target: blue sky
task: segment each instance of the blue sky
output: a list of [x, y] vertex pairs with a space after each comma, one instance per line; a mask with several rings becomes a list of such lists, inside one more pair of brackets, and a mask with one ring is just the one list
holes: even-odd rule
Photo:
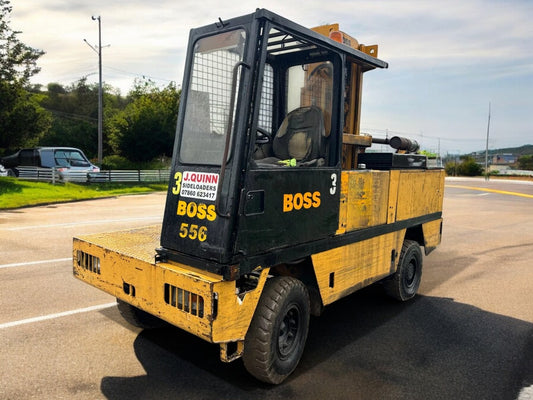
[[136, 77], [148, 76], [161, 86], [173, 81], [181, 83], [189, 29], [215, 22], [220, 17], [224, 19], [253, 12], [257, 7], [266, 8], [307, 27], [338, 22], [342, 30], [355, 37], [363, 44], [379, 44], [379, 57], [389, 63], [389, 69], [372, 71], [365, 75], [361, 129], [377, 137], [399, 134], [416, 139], [424, 149], [449, 153], [463, 153], [485, 149], [489, 104], [491, 108], [489, 149], [519, 146], [533, 142], [533, 0], [498, 1], [494, 0], [390, 0], [356, 1], [280, 0], [235, 2], [226, 0], [160, 0], [153, 2], [142, 0], [25, 0], [12, 2], [11, 28], [24, 32], [19, 36], [25, 43], [46, 52], [39, 64], [43, 70], [32, 81], [44, 84], [55, 82], [69, 84], [86, 75], [91, 82], [98, 80], [97, 56], [82, 40], [97, 44], [98, 25], [90, 16], [99, 14], [102, 19], [102, 45], [111, 45], [103, 49], [103, 80], [126, 94]]

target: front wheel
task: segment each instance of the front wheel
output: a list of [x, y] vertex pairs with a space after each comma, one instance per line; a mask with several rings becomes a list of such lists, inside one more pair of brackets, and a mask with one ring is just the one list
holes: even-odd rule
[[409, 300], [415, 296], [418, 290], [421, 281], [423, 260], [421, 249], [417, 241], [410, 240], [405, 240], [403, 244], [397, 269], [395, 273], [384, 282], [385, 289], [388, 295], [398, 300], [403, 301]]
[[248, 372], [260, 380], [268, 383], [279, 384], [294, 371], [302, 355], [307, 337], [310, 315], [310, 305], [308, 292], [303, 282], [291, 277], [276, 277], [267, 281], [245, 339], [243, 359], [245, 367]]

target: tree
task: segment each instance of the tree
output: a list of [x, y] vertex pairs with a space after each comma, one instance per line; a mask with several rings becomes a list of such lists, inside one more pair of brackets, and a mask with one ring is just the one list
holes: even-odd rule
[[29, 84], [29, 78], [40, 71], [36, 61], [45, 53], [43, 51], [34, 49], [20, 41], [17, 36], [21, 32], [12, 30], [9, 25], [12, 8], [9, 0], [0, 0], [0, 133], [0, 149], [14, 149], [35, 144], [38, 140], [50, 127], [50, 115], [38, 104], [39, 95], [28, 92], [24, 86]]
[[519, 169], [526, 170], [533, 170], [533, 155], [523, 155], [518, 158], [518, 163]]
[[180, 93], [172, 82], [164, 89], [158, 89], [152, 81], [136, 81], [134, 88], [130, 93], [131, 102], [127, 105], [123, 111], [119, 112], [110, 119], [106, 125], [109, 135], [111, 145], [116, 153], [132, 161], [139, 162], [150, 161], [161, 155], [170, 156], [172, 155]]
[[51, 122], [51, 118], [48, 112], [39, 105], [39, 95], [30, 93], [17, 84], [10, 84], [4, 81], [0, 81], [0, 133], [0, 149], [13, 150], [23, 147], [29, 147], [37, 144], [40, 137], [50, 128]]
[[97, 85], [88, 85], [83, 78], [67, 87], [63, 87], [60, 83], [50, 83], [47, 87], [47, 95], [43, 100], [41, 104], [52, 114], [52, 125], [50, 130], [43, 136], [39, 142], [40, 145], [49, 146], [63, 146], [74, 147], [82, 149], [89, 158], [96, 156], [97, 150], [97, 123], [98, 89]]
[[[52, 115], [53, 120], [51, 128], [39, 141], [39, 145], [50, 146], [66, 146], [80, 148], [90, 158], [96, 158], [97, 152], [98, 134], [97, 130], [98, 114], [98, 84], [87, 84], [86, 78], [82, 78], [76, 82], [66, 87], [58, 83], [48, 83], [46, 96], [41, 103]], [[104, 123], [127, 105], [125, 98], [121, 97], [118, 91], [109, 85], [105, 85], [104, 96]], [[104, 154], [110, 155], [112, 151], [106, 140], [106, 126], [104, 126]]]
[[478, 176], [482, 175], [483, 171], [483, 167], [475, 161], [474, 157], [468, 156], [461, 156], [462, 162], [458, 165], [457, 170], [457, 174], [463, 176]]
[[446, 163], [445, 170], [448, 176], [453, 176], [457, 175], [462, 176], [478, 176], [482, 175], [483, 171], [483, 167], [477, 163], [473, 157], [469, 156], [461, 156], [461, 161], [459, 164], [455, 162], [450, 162]]
[[12, 8], [9, 0], [0, 0], [0, 80], [14, 84], [17, 83], [24, 85], [28, 83], [30, 77], [38, 73], [40, 69], [37, 65], [37, 61], [45, 52], [35, 49], [21, 42], [17, 36], [22, 32], [12, 30], [9, 25]]

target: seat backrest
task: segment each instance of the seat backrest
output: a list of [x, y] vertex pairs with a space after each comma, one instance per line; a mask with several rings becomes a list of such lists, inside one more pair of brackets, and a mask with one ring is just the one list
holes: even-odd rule
[[275, 136], [273, 140], [273, 151], [275, 156], [282, 160], [295, 158], [297, 162], [304, 162], [324, 158], [326, 150], [325, 132], [323, 114], [320, 108], [315, 106], [307, 106], [298, 108], [288, 113]]

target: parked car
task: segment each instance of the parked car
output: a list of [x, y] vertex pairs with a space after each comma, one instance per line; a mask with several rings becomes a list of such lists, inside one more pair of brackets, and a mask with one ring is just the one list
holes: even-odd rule
[[36, 147], [38, 148], [22, 149], [12, 155], [2, 158], [1, 162], [7, 170], [7, 174], [11, 176], [19, 176], [19, 167], [26, 167], [55, 168], [59, 175], [60, 179], [67, 180], [74, 178], [87, 177], [87, 173], [100, 171], [99, 167], [92, 164], [80, 149], [67, 147]]

